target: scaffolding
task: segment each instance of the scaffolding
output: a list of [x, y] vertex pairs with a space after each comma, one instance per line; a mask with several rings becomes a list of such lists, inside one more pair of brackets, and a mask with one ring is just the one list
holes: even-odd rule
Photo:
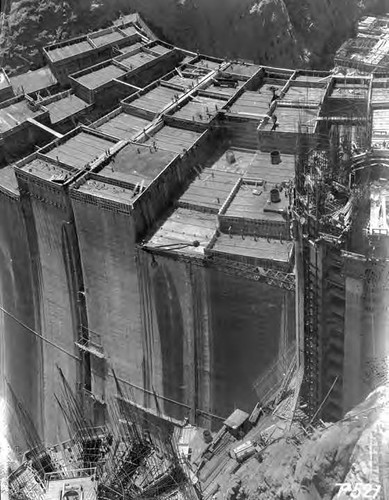
[[96, 489], [98, 497], [107, 500], [119, 500], [173, 498], [184, 500], [197, 499], [196, 491], [189, 477], [187, 464], [184, 458], [179, 456], [173, 424], [169, 424], [166, 428], [148, 418], [140, 417], [132, 402], [132, 389], [124, 389], [114, 373], [117, 392], [110, 402], [108, 412], [109, 418], [105, 427], [94, 427], [85, 414], [84, 408], [76, 393], [72, 390], [61, 369], [58, 367], [62, 390], [56, 398], [68, 427], [71, 438], [66, 442], [50, 447], [45, 447], [34, 427], [28, 414], [9, 385], [9, 387], [17, 413], [18, 422], [23, 429], [26, 441], [31, 448], [25, 455], [22, 465], [12, 472], [9, 478], [9, 484], [12, 497], [18, 500], [45, 500], [52, 482], [90, 478]]
[[312, 417], [316, 413], [322, 393], [321, 359], [322, 355], [321, 338], [322, 290], [323, 286], [322, 267], [322, 249], [325, 245], [331, 247], [331, 255], [334, 254], [332, 266], [342, 266], [336, 259], [340, 248], [345, 246], [353, 215], [353, 197], [348, 180], [350, 175], [352, 154], [350, 137], [346, 133], [341, 136], [338, 127], [330, 131], [327, 147], [323, 149], [313, 149], [305, 141], [303, 134], [299, 133], [295, 169], [295, 188], [294, 215], [300, 229], [295, 236], [299, 238], [302, 262], [300, 279], [303, 284], [303, 321], [301, 326], [303, 330], [304, 374], [303, 398], [306, 399], [308, 416]]

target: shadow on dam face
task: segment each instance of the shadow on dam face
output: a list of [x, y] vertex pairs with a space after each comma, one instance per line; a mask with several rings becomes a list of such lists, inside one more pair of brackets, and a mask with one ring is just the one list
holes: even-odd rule
[[[157, 319], [160, 335], [162, 362], [162, 376], [163, 394], [168, 398], [177, 401], [183, 401], [184, 395], [183, 385], [184, 381], [183, 338], [184, 326], [182, 312], [180, 304], [179, 297], [173, 278], [169, 270], [163, 266], [159, 266], [154, 275], [153, 280]], [[179, 419], [183, 417], [182, 410], [179, 406], [164, 400], [164, 410], [166, 414]]]
[[212, 305], [212, 369], [213, 375], [212, 391], [213, 413], [227, 417], [236, 407], [250, 412], [258, 401], [256, 384], [279, 357], [283, 324], [284, 307], [288, 308], [290, 321], [287, 326], [286, 341], [289, 345], [293, 340], [293, 300], [284, 300], [285, 292], [278, 288], [228, 275], [212, 270], [210, 277], [210, 301]]
[[[7, 391], [5, 381], [9, 382], [18, 398], [30, 416], [36, 428], [42, 432], [41, 384], [42, 370], [42, 350], [41, 341], [23, 325], [35, 329], [36, 318], [27, 244], [24, 238], [24, 225], [13, 205], [10, 212], [6, 204], [0, 204], [0, 210], [4, 218], [0, 227], [0, 305], [10, 314], [6, 314], [0, 311], [0, 372], [1, 380], [0, 389], [8, 403], [12, 402]], [[23, 450], [26, 444], [22, 435], [22, 431], [16, 417], [13, 407], [10, 417], [12, 423], [9, 428], [12, 444]]]

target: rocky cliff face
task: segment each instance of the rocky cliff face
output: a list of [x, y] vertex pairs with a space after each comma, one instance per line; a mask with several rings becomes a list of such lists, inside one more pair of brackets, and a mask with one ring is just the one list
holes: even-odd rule
[[5, 21], [0, 34], [0, 46], [6, 67], [15, 71], [25, 71], [43, 63], [41, 47], [58, 39], [72, 37], [91, 29], [95, 29], [109, 24], [121, 11], [125, 13], [138, 11], [160, 37], [178, 46], [221, 57], [246, 59], [267, 65], [291, 67], [331, 67], [332, 55], [342, 42], [351, 35], [354, 24], [361, 15], [368, 12], [383, 13], [389, 5], [387, 0], [157, 0], [9, 0]]
[[266, 500], [275, 498], [286, 500], [341, 500], [347, 498], [387, 498], [389, 493], [387, 479], [388, 461], [389, 428], [388, 387], [379, 387], [367, 399], [338, 422], [333, 424], [323, 424], [322, 428], [309, 433], [303, 432], [296, 420], [288, 432], [268, 446], [262, 454], [262, 461], [248, 460], [239, 469], [222, 487], [216, 498], [220, 500], [225, 497], [231, 500]]

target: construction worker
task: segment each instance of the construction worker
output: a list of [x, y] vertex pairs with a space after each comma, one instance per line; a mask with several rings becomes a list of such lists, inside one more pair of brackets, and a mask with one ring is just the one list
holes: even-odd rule
[[276, 131], [277, 127], [278, 129], [279, 124], [277, 123], [278, 119], [276, 115], [273, 114], [271, 118], [272, 118], [273, 125], [272, 126], [271, 131]]
[[272, 103], [277, 100], [281, 97], [277, 94], [276, 89], [277, 88], [271, 87], [270, 90], [271, 90], [273, 94], [271, 100], [269, 104], [269, 107], [271, 107]]

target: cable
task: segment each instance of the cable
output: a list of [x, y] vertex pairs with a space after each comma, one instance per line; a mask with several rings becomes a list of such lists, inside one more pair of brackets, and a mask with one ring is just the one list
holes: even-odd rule
[[[1, 311], [27, 330], [29, 331], [42, 340], [46, 342], [52, 346], [76, 360], [81, 362], [81, 359], [75, 355], [72, 354], [60, 346], [56, 344], [48, 339], [44, 337], [34, 330], [18, 319], [11, 313], [1, 306], [0, 307]], [[119, 381], [125, 384], [142, 391], [143, 393], [147, 393], [153, 395], [162, 400], [173, 403], [185, 408], [190, 409], [188, 405], [157, 394], [121, 378], [118, 378]], [[203, 410], [197, 408], [197, 412], [217, 418], [221, 420], [225, 420], [225, 417], [218, 416]], [[112, 373], [108, 372], [109, 377], [115, 376]], [[96, 371], [92, 370], [94, 373], [98, 373]]]
[[75, 355], [69, 352], [60, 346], [51, 341], [40, 334], [21, 321], [17, 318], [11, 313], [1, 306], [0, 307], [1, 311], [27, 330], [29, 331], [42, 340], [46, 342], [52, 346], [76, 360], [81, 362], [81, 359]]

